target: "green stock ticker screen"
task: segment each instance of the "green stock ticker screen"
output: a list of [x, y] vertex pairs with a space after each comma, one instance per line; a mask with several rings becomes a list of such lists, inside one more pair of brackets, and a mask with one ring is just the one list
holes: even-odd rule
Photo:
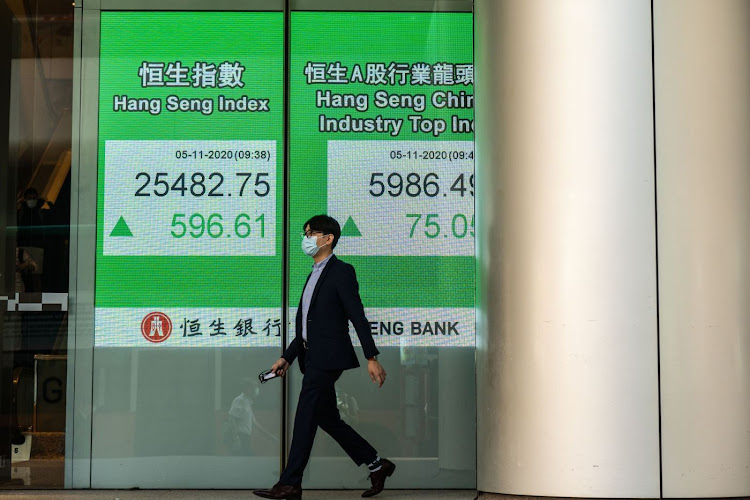
[[474, 347], [474, 194], [472, 17], [467, 13], [292, 12], [291, 16], [289, 206], [289, 262], [282, 260], [284, 89], [284, 14], [269, 12], [101, 12], [96, 317], [95, 346], [208, 347], [280, 346], [283, 265], [290, 266], [289, 305], [296, 306], [312, 261], [299, 250], [301, 226], [312, 214], [328, 213], [341, 222], [343, 234], [335, 253], [356, 267], [361, 294], [378, 346]]
[[283, 200], [283, 14], [275, 12], [101, 12], [96, 301], [95, 346], [162, 346], [166, 347], [279, 346], [281, 335], [282, 251], [280, 234]]
[[378, 346], [474, 347], [475, 340], [474, 291], [474, 190], [472, 14], [457, 13], [293, 12], [291, 17], [290, 176], [290, 305], [297, 305], [311, 262], [298, 248], [301, 226], [311, 214], [328, 213], [342, 224], [342, 237], [335, 251], [339, 257], [355, 266], [366, 311]]

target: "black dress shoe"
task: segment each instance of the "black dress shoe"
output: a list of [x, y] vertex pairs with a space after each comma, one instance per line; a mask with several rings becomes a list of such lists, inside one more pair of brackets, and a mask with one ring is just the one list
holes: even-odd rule
[[386, 459], [381, 459], [381, 469], [375, 472], [370, 473], [369, 477], [372, 484], [371, 488], [362, 493], [362, 497], [371, 497], [380, 493], [384, 488], [386, 478], [391, 476], [394, 472], [396, 467], [394, 463]]
[[301, 500], [302, 496], [302, 491], [300, 486], [283, 485], [277, 482], [271, 490], [257, 490], [253, 491], [254, 494], [260, 497], [279, 500]]

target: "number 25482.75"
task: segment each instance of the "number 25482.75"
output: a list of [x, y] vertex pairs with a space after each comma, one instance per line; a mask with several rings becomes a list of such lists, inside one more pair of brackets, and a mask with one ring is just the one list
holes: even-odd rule
[[[212, 197], [219, 197], [236, 195], [242, 197], [249, 192], [261, 198], [267, 196], [272, 189], [268, 179], [269, 172], [235, 172], [236, 184], [233, 189], [230, 184], [230, 192], [223, 192], [223, 186], [225, 179], [223, 173], [213, 172], [207, 175], [201, 172], [195, 172], [191, 174], [180, 173], [170, 185], [169, 172], [158, 172], [152, 177], [148, 172], [139, 172], [134, 178], [143, 183], [135, 192], [136, 197], [149, 197], [153, 195], [159, 197], [164, 197], [171, 193], [177, 193], [181, 196], [189, 194], [195, 197], [207, 196]], [[254, 176], [254, 183], [247, 184]], [[154, 189], [149, 189], [152, 185]]]

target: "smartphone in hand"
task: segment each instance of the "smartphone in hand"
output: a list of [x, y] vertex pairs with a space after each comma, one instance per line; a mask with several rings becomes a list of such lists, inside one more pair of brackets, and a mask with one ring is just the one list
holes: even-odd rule
[[272, 379], [278, 377], [277, 373], [271, 370], [268, 370], [261, 372], [258, 377], [261, 384], [267, 382], [267, 381]]

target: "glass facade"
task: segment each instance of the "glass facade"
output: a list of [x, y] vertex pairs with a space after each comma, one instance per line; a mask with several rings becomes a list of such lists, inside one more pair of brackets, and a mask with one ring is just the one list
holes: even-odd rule
[[[102, 11], [99, 73], [97, 230], [92, 457], [91, 481], [93, 487], [215, 487], [219, 470], [223, 487], [249, 488], [278, 473], [281, 394], [277, 387], [262, 391], [250, 368], [271, 366], [281, 348], [282, 239], [275, 228], [281, 226], [283, 126], [283, 12], [138, 12]], [[188, 26], [200, 26], [200, 36], [184, 28]], [[267, 109], [249, 109], [263, 100]], [[169, 455], [168, 469], [160, 466]]]
[[[273, 485], [285, 463], [302, 375], [294, 365], [286, 382], [258, 383], [257, 373], [269, 368], [295, 334], [294, 318], [311, 261], [299, 249], [302, 223], [313, 214], [327, 213], [338, 219], [344, 229], [335, 254], [356, 267], [361, 294], [389, 381], [379, 390], [363, 369], [346, 371], [336, 386], [341, 417], [400, 467], [389, 487], [475, 488], [473, 64], [471, 1], [463, 12], [442, 12], [437, 3], [420, 1], [388, 11], [359, 11], [321, 2], [248, 2], [241, 11], [231, 2], [171, 12], [157, 4], [105, 2], [74, 5], [49, 0], [28, 11], [11, 2], [0, 4], [4, 32], [0, 94], [0, 212], [2, 276], [0, 295], [0, 488], [252, 488]], [[310, 488], [358, 488], [366, 485], [366, 471], [357, 469], [331, 438], [319, 431], [304, 484]]]
[[13, 487], [33, 484], [40, 488], [61, 488], [64, 484], [64, 463], [67, 425], [72, 417], [67, 413], [69, 276], [70, 248], [74, 57], [74, 8], [70, 2], [0, 2], [0, 183], [0, 385], [0, 485]]
[[[401, 471], [388, 483], [398, 487], [474, 487], [475, 467], [474, 355], [473, 130], [458, 125], [471, 122], [473, 113], [468, 96], [473, 95], [472, 13], [424, 12], [325, 12], [295, 11], [291, 13], [290, 130], [290, 318], [294, 316], [311, 261], [296, 248], [303, 223], [314, 213], [328, 213], [342, 223], [342, 235], [334, 253], [355, 266], [367, 315], [390, 380], [381, 390], [372, 384], [365, 369], [345, 372], [338, 383], [339, 409], [349, 423], [362, 431], [383, 456], [394, 457]], [[317, 437], [307, 482], [312, 487], [361, 488], [364, 477], [331, 438], [321, 431]], [[302, 377], [298, 370], [293, 369], [288, 400], [293, 415]]]

